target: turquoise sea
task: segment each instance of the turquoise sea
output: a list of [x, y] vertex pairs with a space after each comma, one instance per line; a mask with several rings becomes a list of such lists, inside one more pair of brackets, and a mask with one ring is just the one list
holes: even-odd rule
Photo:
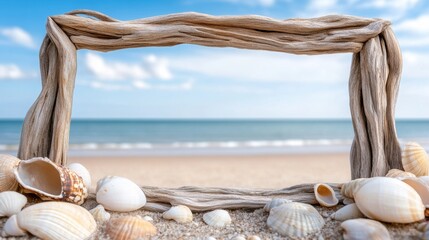
[[[121, 153], [132, 154], [164, 155], [173, 154], [229, 154], [233, 153], [242, 154], [274, 153], [327, 152], [348, 152], [354, 135], [351, 120], [73, 120], [71, 125], [70, 144], [70, 154], [76, 154], [95, 155], [104, 153], [109, 154]], [[397, 120], [398, 137], [402, 143], [409, 141], [416, 141], [425, 146], [429, 146], [429, 120]], [[22, 124], [22, 120], [0, 120], [0, 152], [17, 152]]]

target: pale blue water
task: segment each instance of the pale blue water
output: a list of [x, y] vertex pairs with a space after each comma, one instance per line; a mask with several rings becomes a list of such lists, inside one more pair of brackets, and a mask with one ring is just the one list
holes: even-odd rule
[[[71, 125], [70, 146], [71, 152], [82, 152], [90, 154], [109, 151], [125, 150], [130, 153], [155, 154], [163, 153], [167, 154], [188, 153], [230, 153], [234, 152], [241, 153], [250, 153], [318, 151], [348, 151], [353, 138], [353, 130], [351, 121], [347, 120], [74, 120]], [[398, 136], [402, 142], [411, 141], [417, 141], [424, 145], [429, 145], [429, 120], [397, 120]], [[22, 124], [22, 120], [0, 120], [0, 151], [17, 151]]]

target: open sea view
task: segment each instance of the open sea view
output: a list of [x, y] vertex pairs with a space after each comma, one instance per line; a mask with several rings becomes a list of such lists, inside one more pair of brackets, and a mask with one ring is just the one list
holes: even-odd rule
[[[70, 140], [70, 155], [92, 155], [115, 154], [144, 155], [203, 154], [250, 154], [318, 152], [348, 152], [354, 135], [351, 120], [73, 120], [71, 125]], [[397, 120], [397, 126], [398, 136], [402, 144], [408, 141], [416, 141], [425, 146], [429, 146], [429, 120]], [[9, 152], [14, 153], [18, 148], [22, 124], [22, 120], [0, 120], [0, 152]]]

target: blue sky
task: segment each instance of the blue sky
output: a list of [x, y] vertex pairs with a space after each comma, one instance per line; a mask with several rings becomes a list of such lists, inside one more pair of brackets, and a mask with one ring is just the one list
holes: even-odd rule
[[[74, 96], [73, 118], [349, 118], [348, 91], [348, 80], [351, 58], [351, 54], [343, 54], [312, 56], [298, 56], [289, 54], [227, 48], [212, 48], [188, 45], [164, 48], [158, 47], [130, 49], [106, 53], [82, 50], [78, 52], [78, 71]], [[397, 118], [429, 118], [429, 36], [429, 1], [417, 0], [315, 0], [303, 1], [281, 0], [190, 0], [168, 1], [95, 1], [80, 0], [68, 1], [26, 1], [18, 0], [3, 2], [0, 11], [0, 118], [23, 118], [31, 105], [37, 97], [41, 88], [38, 60], [38, 50], [45, 34], [46, 16], [61, 14], [76, 9], [89, 9], [99, 11], [121, 20], [128, 20], [166, 14], [191, 11], [217, 15], [233, 15], [256, 14], [281, 19], [300, 17], [314, 17], [329, 14], [343, 14], [390, 19], [403, 51], [404, 67], [396, 114]]]

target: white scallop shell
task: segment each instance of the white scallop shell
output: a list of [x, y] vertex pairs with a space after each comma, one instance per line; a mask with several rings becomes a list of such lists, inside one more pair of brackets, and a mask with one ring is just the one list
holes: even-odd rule
[[398, 179], [385, 177], [374, 177], [369, 180], [355, 193], [355, 197], [354, 199], [360, 211], [369, 218], [380, 221], [395, 223], [410, 223], [424, 219], [424, 214], [425, 208], [419, 195], [413, 188]]
[[281, 205], [285, 203], [289, 203], [293, 201], [287, 199], [281, 198], [274, 198], [266, 204], [263, 209], [267, 212], [270, 212], [271, 209]]
[[22, 236], [26, 235], [26, 232], [18, 226], [17, 217], [16, 215], [12, 215], [5, 223], [3, 227], [2, 236], [6, 237], [9, 236]]
[[78, 163], [72, 163], [67, 166], [69, 169], [73, 171], [83, 179], [85, 186], [89, 189], [91, 186], [91, 177], [89, 172], [82, 164]]
[[429, 206], [429, 187], [423, 180], [419, 178], [414, 177], [412, 178], [406, 178], [402, 179], [403, 182], [407, 184], [415, 190], [419, 195], [422, 201], [425, 206]]
[[386, 175], [386, 177], [398, 178], [415, 177], [416, 177], [413, 173], [407, 172], [397, 169], [390, 169]]
[[96, 207], [88, 211], [92, 214], [96, 222], [105, 222], [109, 220], [111, 216], [110, 213], [107, 212], [102, 205], [97, 205]]
[[6, 191], [0, 193], [0, 217], [7, 216], [11, 216], [20, 212], [22, 208], [26, 205], [27, 201], [27, 198], [23, 195], [19, 193], [12, 191]]
[[402, 162], [404, 169], [406, 172], [410, 172], [416, 175], [417, 176], [425, 176], [429, 175], [429, 157], [427, 153], [424, 148], [417, 143], [413, 142], [409, 142], [411, 143], [407, 143], [403, 150], [402, 155]]
[[[16, 215], [16, 221], [11, 221], [10, 229], [17, 229], [14, 231], [21, 229], [30, 233], [42, 239], [53, 240], [73, 240], [86, 239], [92, 236], [96, 230], [96, 222], [90, 213], [85, 209], [75, 204], [62, 202], [43, 202], [26, 208]], [[10, 231], [5, 230], [5, 233], [12, 233]]]
[[271, 229], [280, 234], [291, 238], [301, 238], [318, 231], [323, 227], [324, 221], [322, 217], [314, 207], [308, 204], [294, 202], [284, 204], [272, 209], [267, 220], [267, 224]]
[[13, 170], [19, 163], [20, 159], [10, 155], [0, 154], [0, 192], [7, 191], [14, 191], [18, 190], [18, 183], [15, 178]]
[[162, 214], [164, 215], [162, 215], [164, 219], [173, 220], [179, 223], [183, 223], [192, 222], [193, 218], [193, 216], [191, 211], [187, 206], [181, 205], [177, 205], [179, 206], [174, 206], [172, 207], [167, 211]]
[[99, 204], [103, 205], [105, 209], [113, 211], [124, 212], [134, 211], [139, 209], [146, 204], [146, 199], [145, 195], [138, 185], [126, 178], [120, 177], [113, 177], [109, 176], [100, 180], [97, 184], [96, 200]]
[[350, 181], [342, 185], [341, 189], [340, 193], [341, 191], [342, 196], [346, 197], [347, 198], [354, 199], [354, 195], [359, 188], [367, 181], [368, 181], [368, 178], [359, 178]]
[[231, 223], [231, 218], [229, 214], [226, 210], [214, 210], [203, 215], [203, 219], [205, 223], [211, 226], [218, 227], [223, 227]]
[[327, 184], [321, 183], [319, 183], [314, 185], [314, 192], [316, 200], [318, 201], [321, 206], [327, 207], [331, 207], [337, 205], [339, 201], [335, 195], [335, 191]]
[[366, 217], [364, 215], [359, 209], [355, 203], [344, 206], [331, 215], [330, 217], [335, 220], [342, 221], [348, 220], [351, 219], [362, 218]]
[[374, 239], [387, 240], [391, 239], [388, 231], [384, 225], [379, 222], [373, 220], [367, 219], [351, 219], [353, 220], [348, 220], [341, 223], [341, 226], [344, 230], [343, 236], [345, 240], [367, 240]]

